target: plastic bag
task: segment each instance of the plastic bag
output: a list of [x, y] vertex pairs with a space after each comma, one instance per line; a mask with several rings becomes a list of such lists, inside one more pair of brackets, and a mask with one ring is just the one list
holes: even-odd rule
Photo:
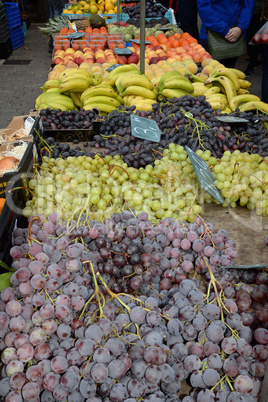
[[249, 44], [251, 45], [268, 44], [268, 20], [257, 32], [250, 41]]

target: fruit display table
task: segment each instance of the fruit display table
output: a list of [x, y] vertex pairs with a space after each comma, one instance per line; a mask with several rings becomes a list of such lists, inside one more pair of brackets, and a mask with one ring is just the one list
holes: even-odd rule
[[[69, 26], [61, 26], [54, 34], [53, 65], [35, 103], [37, 114], [30, 144], [34, 150], [31, 162], [20, 174], [21, 182], [10, 183], [5, 208], [11, 215], [12, 223], [0, 240], [8, 252], [2, 258], [1, 266], [5, 271], [0, 277], [0, 336], [2, 375], [0, 379], [0, 399], [6, 402], [36, 401], [137, 402], [169, 402], [262, 401], [268, 352], [267, 268], [268, 254], [266, 232], [268, 225], [268, 177], [267, 104], [250, 92], [250, 84], [241, 71], [227, 68], [214, 59], [188, 34], [169, 24], [146, 29], [145, 72], [141, 74], [142, 52], [136, 26], [80, 27], [77, 38]], [[69, 6], [65, 9], [80, 14], [96, 6], [83, 1]], [[22, 201], [9, 196], [19, 190], [28, 196]], [[106, 0], [100, 7], [111, 12], [110, 2]], [[12, 159], [11, 171], [15, 173], [19, 160]], [[131, 54], [120, 54], [121, 49], [129, 49]], [[11, 149], [19, 145], [12, 141]], [[11, 145], [4, 141], [5, 150]]]

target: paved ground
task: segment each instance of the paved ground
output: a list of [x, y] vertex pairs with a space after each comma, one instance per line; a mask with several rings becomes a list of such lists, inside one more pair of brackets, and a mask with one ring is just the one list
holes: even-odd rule
[[[0, 59], [0, 128], [5, 128], [12, 119], [13, 116], [28, 114], [30, 110], [34, 108], [36, 97], [41, 93], [39, 88], [46, 81], [51, 61], [51, 55], [47, 52], [48, 48], [47, 39], [42, 35], [38, 29], [41, 24], [35, 24], [33, 22], [28, 30], [28, 35], [25, 39], [25, 46], [15, 50], [8, 60], [31, 60], [30, 65], [7, 65], [1, 64], [5, 61]], [[249, 80], [252, 82], [251, 92], [259, 96], [261, 92], [261, 84], [262, 70], [260, 67]], [[244, 71], [248, 62], [242, 56], [238, 62], [236, 67]]]
[[47, 39], [42, 35], [38, 29], [39, 24], [31, 24], [28, 31], [28, 35], [25, 39], [25, 45], [13, 51], [8, 60], [31, 60], [30, 65], [9, 65], [1, 64], [6, 60], [0, 60], [0, 128], [6, 127], [12, 119], [12, 116], [28, 114], [30, 110], [34, 108], [36, 98], [41, 92], [39, 88], [46, 81], [51, 62], [51, 54], [48, 53], [48, 48]]

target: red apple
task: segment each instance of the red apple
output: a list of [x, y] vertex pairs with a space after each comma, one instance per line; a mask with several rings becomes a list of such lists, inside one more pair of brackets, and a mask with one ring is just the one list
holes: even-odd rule
[[117, 59], [118, 64], [127, 64], [128, 62], [127, 58], [125, 56], [119, 55], [118, 54]]
[[157, 64], [161, 59], [158, 57], [152, 57], [150, 60], [150, 64], [149, 62], [150, 66], [152, 64]]

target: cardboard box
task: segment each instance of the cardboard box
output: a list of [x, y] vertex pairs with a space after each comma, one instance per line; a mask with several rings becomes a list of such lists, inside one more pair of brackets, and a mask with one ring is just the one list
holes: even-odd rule
[[[0, 134], [2, 135], [0, 136], [4, 138], [4, 141], [2, 141], [2, 144], [13, 134], [17, 131], [25, 128], [25, 121], [29, 116], [27, 115], [25, 116], [14, 116], [8, 127], [4, 129], [0, 129]], [[33, 134], [32, 130], [35, 125], [35, 123], [31, 129], [30, 128], [29, 135], [21, 138], [22, 141], [28, 141], [32, 142], [34, 137]], [[14, 139], [16, 140], [11, 140], [17, 142], [20, 140], [20, 139]]]

